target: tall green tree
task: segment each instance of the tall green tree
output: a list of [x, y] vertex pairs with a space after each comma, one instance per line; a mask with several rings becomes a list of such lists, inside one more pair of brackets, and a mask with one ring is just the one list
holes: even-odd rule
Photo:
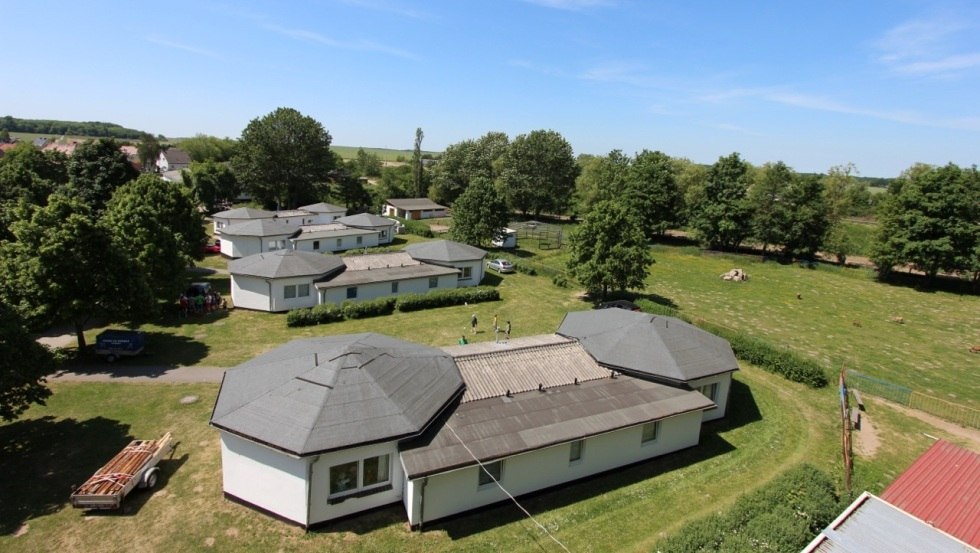
[[26, 322], [19, 313], [5, 303], [0, 302], [0, 419], [8, 421], [15, 419], [32, 404], [44, 405], [51, 392], [45, 385], [45, 377], [55, 371], [56, 366], [53, 356], [48, 348], [38, 343], [27, 329]]
[[817, 252], [822, 249], [831, 225], [829, 210], [825, 199], [822, 182], [817, 176], [798, 176], [792, 180], [784, 192], [785, 197], [786, 215], [779, 233], [783, 244], [785, 254], [794, 258], [814, 260]]
[[192, 191], [196, 200], [205, 206], [209, 213], [216, 211], [219, 202], [235, 198], [239, 192], [239, 185], [235, 176], [227, 164], [209, 160], [201, 162], [192, 162], [189, 169], [183, 171], [185, 182]]
[[237, 145], [237, 141], [230, 138], [220, 138], [203, 134], [197, 134], [194, 137], [182, 140], [179, 144], [180, 149], [186, 152], [192, 161], [201, 162], [209, 161], [218, 162], [225, 162], [229, 161], [236, 151]]
[[506, 204], [490, 179], [483, 177], [476, 177], [453, 205], [453, 215], [450, 227], [450, 235], [453, 240], [476, 246], [483, 246], [490, 243], [508, 223], [509, 213]]
[[634, 208], [624, 201], [605, 200], [597, 203], [586, 218], [569, 236], [570, 257], [567, 263], [568, 270], [587, 290], [594, 298], [605, 298], [610, 290], [638, 289], [644, 287], [652, 259], [640, 218]]
[[823, 178], [824, 197], [827, 208], [830, 227], [825, 240], [824, 249], [830, 253], [834, 254], [839, 263], [845, 263], [847, 257], [854, 249], [854, 245], [844, 223], [844, 218], [852, 212], [852, 199], [857, 195], [848, 191], [857, 187], [855, 175], [857, 171], [853, 162], [848, 164], [831, 167]]
[[368, 153], [363, 148], [359, 148], [354, 159], [345, 164], [350, 172], [357, 176], [368, 176], [375, 177], [380, 176], [383, 166], [382, 161], [378, 155], [374, 153]]
[[85, 348], [84, 325], [93, 318], [138, 320], [152, 309], [152, 296], [144, 274], [126, 252], [113, 245], [113, 236], [107, 229], [97, 223], [88, 204], [56, 193], [51, 195], [46, 206], [32, 208], [24, 213], [24, 217], [10, 224], [13, 240], [0, 243], [0, 299], [19, 312], [35, 327], [69, 322], [75, 327], [79, 349]]
[[576, 180], [574, 196], [575, 210], [576, 215], [586, 217], [596, 203], [620, 197], [626, 192], [627, 184], [630, 178], [632, 160], [619, 150], [614, 150], [605, 156], [582, 155], [576, 160], [580, 170]]
[[340, 198], [340, 202], [347, 208], [348, 213], [359, 212], [370, 207], [372, 203], [372, 199], [371, 194], [367, 191], [359, 178], [353, 174], [345, 167], [341, 167], [329, 173], [329, 179], [332, 184], [333, 193], [332, 197]]
[[939, 271], [958, 272], [970, 272], [976, 270], [972, 266], [980, 238], [980, 180], [975, 169], [963, 170], [951, 163], [942, 167], [915, 165], [892, 182], [879, 211], [879, 230], [873, 250], [872, 259], [881, 275], [885, 276], [897, 265], [907, 264], [933, 278]]
[[137, 149], [138, 156], [143, 172], [156, 172], [156, 163], [164, 149], [163, 145], [152, 135], [148, 133], [144, 133], [140, 136], [140, 140]]
[[570, 204], [579, 170], [571, 146], [559, 133], [549, 130], [537, 130], [525, 135], [519, 135], [511, 144], [503, 158], [500, 180], [509, 207], [525, 214], [532, 213], [537, 216], [544, 212], [564, 213]]
[[697, 203], [692, 206], [690, 224], [701, 242], [708, 248], [735, 249], [751, 234], [751, 211], [747, 196], [751, 180], [749, 164], [741, 159], [737, 152], [728, 156], [720, 158], [708, 171], [703, 189], [689, 194]]
[[104, 209], [105, 205], [117, 188], [138, 177], [139, 173], [120, 149], [118, 143], [112, 139], [98, 139], [85, 142], [78, 146], [69, 160], [67, 168], [69, 177], [68, 194], [81, 200], [90, 206], [97, 217]]
[[290, 108], [279, 108], [273, 112], [252, 120], [242, 133], [236, 153], [230, 161], [237, 178], [256, 199], [269, 208], [292, 209], [317, 199], [317, 184], [326, 182], [329, 173], [336, 165], [335, 157], [330, 150], [331, 136], [318, 121]]
[[68, 160], [64, 154], [56, 151], [41, 151], [29, 143], [24, 142], [7, 151], [0, 159], [0, 201], [19, 200], [23, 199], [32, 204], [39, 205], [46, 203], [47, 196], [68, 182], [67, 166]]
[[644, 150], [635, 156], [630, 168], [627, 190], [627, 195], [634, 204], [642, 220], [645, 233], [649, 239], [661, 236], [669, 229], [681, 226], [683, 209], [683, 197], [677, 177], [677, 165], [672, 158], [659, 151]]
[[468, 186], [472, 179], [482, 177], [496, 181], [502, 169], [501, 160], [509, 145], [509, 137], [503, 132], [490, 132], [476, 140], [467, 140], [448, 146], [431, 172], [432, 184], [430, 188], [433, 200], [445, 205], [452, 205], [459, 196]]
[[771, 245], [781, 245], [785, 243], [785, 232], [789, 224], [791, 209], [788, 203], [787, 191], [799, 176], [783, 162], [767, 163], [759, 170], [758, 175], [748, 193], [748, 201], [751, 211], [752, 237], [763, 245], [763, 256]]
[[423, 179], [423, 167], [421, 146], [424, 135], [421, 128], [416, 128], [412, 162], [413, 176], [413, 182], [415, 193], [415, 197], [419, 198], [423, 198], [427, 196], [427, 188]]
[[155, 175], [145, 174], [134, 181], [118, 189], [109, 203], [101, 223], [112, 232], [114, 248], [124, 251], [137, 263], [139, 272], [145, 276], [157, 301], [172, 301], [183, 287], [186, 268], [202, 256], [202, 248], [207, 238], [203, 226], [203, 219], [190, 192], [180, 184], [166, 181]]

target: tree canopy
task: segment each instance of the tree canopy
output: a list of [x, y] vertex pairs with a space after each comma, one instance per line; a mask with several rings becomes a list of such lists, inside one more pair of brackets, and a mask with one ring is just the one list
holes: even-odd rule
[[143, 172], [156, 172], [156, 164], [160, 155], [165, 149], [163, 145], [152, 135], [146, 133], [140, 136], [140, 141], [137, 147], [138, 156]]
[[496, 181], [500, 174], [502, 157], [509, 147], [509, 137], [503, 132], [490, 132], [476, 140], [467, 140], [448, 146], [431, 173], [432, 177], [431, 194], [435, 201], [445, 205], [452, 205], [468, 186], [472, 179], [482, 177]]
[[691, 206], [690, 219], [689, 223], [702, 243], [710, 248], [735, 249], [750, 235], [751, 208], [747, 198], [750, 181], [750, 165], [741, 159], [737, 152], [725, 157], [722, 157], [709, 169], [702, 189], [688, 193], [696, 203]]
[[188, 169], [183, 171], [184, 181], [192, 191], [194, 196], [199, 203], [204, 205], [209, 213], [216, 212], [219, 202], [235, 198], [239, 192], [239, 184], [233, 173], [227, 164], [208, 160], [201, 162], [193, 161]]
[[90, 207], [82, 201], [55, 193], [51, 195], [45, 207], [32, 206], [23, 213], [23, 217], [11, 223], [10, 230], [15, 239], [0, 243], [0, 299], [18, 311], [33, 327], [68, 322], [74, 324], [80, 350], [85, 347], [84, 324], [93, 317], [138, 319], [152, 308], [152, 298], [144, 274], [126, 252], [114, 246], [111, 233], [96, 222]]
[[29, 332], [25, 322], [19, 313], [5, 303], [0, 302], [0, 420], [13, 420], [34, 403], [44, 405], [45, 399], [52, 394], [45, 384], [45, 377], [55, 371], [55, 360], [48, 348], [38, 343]]
[[980, 178], [975, 167], [964, 170], [951, 163], [941, 168], [918, 164], [893, 181], [882, 202], [879, 212], [879, 230], [872, 257], [881, 275], [886, 275], [897, 265], [907, 264], [933, 278], [939, 271], [972, 273], [976, 276], [980, 268]]
[[646, 236], [650, 239], [663, 235], [668, 229], [680, 227], [683, 222], [683, 196], [677, 178], [677, 167], [673, 160], [663, 152], [643, 150], [635, 156], [630, 168], [627, 186], [627, 196], [634, 204], [641, 218]]
[[236, 154], [231, 158], [232, 167], [238, 179], [257, 201], [270, 208], [293, 209], [306, 203], [318, 200], [316, 185], [327, 181], [329, 172], [336, 166], [335, 156], [330, 150], [331, 136], [318, 121], [290, 108], [279, 108], [273, 112], [252, 120], [242, 133]]
[[625, 193], [628, 182], [631, 178], [632, 160], [619, 150], [614, 150], [605, 156], [581, 155], [577, 161], [579, 168], [574, 195], [574, 206], [576, 216], [586, 217], [596, 203], [621, 197]]
[[475, 246], [481, 246], [489, 244], [507, 224], [509, 214], [506, 204], [499, 194], [491, 180], [485, 177], [479, 177], [472, 180], [467, 188], [454, 204], [450, 228], [450, 239]]
[[568, 270], [588, 291], [593, 297], [604, 298], [610, 290], [638, 289], [644, 287], [652, 257], [643, 230], [641, 221], [635, 209], [626, 201], [604, 200], [596, 204], [585, 219], [569, 236], [570, 257], [567, 263]]
[[114, 248], [124, 251], [136, 262], [157, 300], [172, 301], [182, 288], [185, 269], [202, 256], [202, 248], [207, 237], [203, 229], [203, 220], [191, 195], [181, 184], [166, 181], [155, 175], [145, 174], [134, 181], [120, 188], [109, 202], [101, 223], [112, 233]]
[[186, 152], [192, 161], [197, 162], [213, 161], [214, 162], [224, 162], [229, 161], [235, 152], [237, 147], [237, 141], [230, 138], [220, 138], [202, 134], [198, 134], [193, 137], [181, 140], [178, 145], [180, 149]]
[[68, 162], [69, 194], [88, 204], [96, 215], [101, 213], [109, 199], [117, 188], [139, 176], [139, 172], [135, 169], [114, 139], [99, 139], [85, 142], [78, 146]]
[[526, 214], [531, 213], [538, 217], [542, 212], [562, 213], [569, 207], [579, 171], [571, 146], [560, 134], [554, 131], [537, 130], [525, 135], [519, 135], [510, 145], [503, 157], [500, 180], [504, 194], [510, 208]]

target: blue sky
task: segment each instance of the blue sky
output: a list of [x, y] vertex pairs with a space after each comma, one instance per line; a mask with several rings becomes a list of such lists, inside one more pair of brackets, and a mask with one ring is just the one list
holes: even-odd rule
[[782, 160], [799, 171], [824, 172], [831, 166], [853, 162], [861, 175], [891, 177], [917, 162], [968, 166], [980, 161], [980, 4], [973, 2], [907, 1], [790, 2], [785, 1], [721, 2], [613, 0], [471, 0], [408, 2], [390, 0], [256, 1], [82, 2], [1, 0], [0, 19], [5, 55], [0, 58], [0, 115], [30, 118], [107, 121], [173, 137], [202, 133], [237, 138], [249, 121], [285, 105], [321, 121], [339, 145], [411, 149], [416, 126], [424, 130], [423, 149], [434, 150], [496, 130], [513, 137], [537, 129], [556, 129], [571, 143], [576, 154], [649, 149], [707, 164], [736, 150], [754, 164]]

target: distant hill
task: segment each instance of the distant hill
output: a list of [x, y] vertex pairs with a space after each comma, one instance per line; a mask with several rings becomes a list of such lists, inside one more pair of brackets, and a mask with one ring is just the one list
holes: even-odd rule
[[30, 119], [20, 119], [8, 115], [0, 118], [0, 130], [6, 130], [12, 132], [30, 133], [51, 136], [65, 135], [85, 137], [92, 137], [126, 139], [138, 139], [145, 132], [139, 130], [126, 128], [114, 123], [98, 122], [82, 122]]

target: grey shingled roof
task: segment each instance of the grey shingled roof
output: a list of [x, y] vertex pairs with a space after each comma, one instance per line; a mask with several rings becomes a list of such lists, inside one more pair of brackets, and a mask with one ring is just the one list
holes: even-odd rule
[[459, 441], [465, 442], [481, 463], [648, 422], [683, 413], [711, 408], [714, 404], [700, 393], [682, 390], [620, 374], [616, 379], [608, 378], [549, 389], [544, 392], [534, 391], [460, 404], [453, 413], [445, 418], [444, 424], [436, 425], [417, 440], [405, 444], [401, 457], [410, 479], [472, 465], [476, 463]]
[[737, 361], [729, 343], [725, 340], [678, 319], [612, 308], [568, 313], [558, 329], [558, 334], [578, 339], [589, 353], [602, 365], [676, 382], [685, 382], [738, 369]]
[[385, 226], [392, 226], [396, 223], [390, 219], [372, 214], [364, 213], [342, 217], [334, 221], [353, 227], [368, 228], [373, 228]]
[[259, 209], [244, 207], [218, 212], [213, 214], [211, 217], [233, 219], [254, 219], [271, 218], [276, 214], [273, 212]]
[[304, 206], [300, 206], [299, 210], [304, 210], [311, 213], [321, 213], [342, 212], [346, 212], [346, 208], [323, 202], [316, 203]]
[[270, 252], [256, 254], [228, 262], [228, 270], [233, 275], [242, 275], [266, 278], [282, 278], [306, 276], [323, 276], [341, 269], [345, 267], [343, 261], [337, 256], [284, 249]]
[[435, 240], [408, 245], [403, 249], [414, 258], [434, 262], [450, 263], [464, 261], [481, 260], [486, 257], [488, 252], [476, 247], [449, 240]]
[[371, 333], [296, 340], [226, 371], [211, 419], [211, 424], [227, 431], [296, 455], [311, 455], [336, 449], [413, 436], [422, 431], [462, 390], [463, 382], [451, 357], [441, 350]]
[[240, 236], [254, 236], [258, 237], [279, 236], [290, 236], [300, 231], [301, 226], [278, 222], [274, 219], [258, 219], [229, 225], [221, 229], [221, 235]]
[[426, 198], [395, 198], [386, 200], [386, 203], [400, 209], [409, 210], [438, 210], [447, 209], [447, 207], [436, 203]]
[[332, 238], [351, 236], [378, 234], [378, 231], [374, 230], [354, 228], [341, 224], [326, 224], [324, 225], [306, 225], [302, 227], [302, 233], [293, 239], [299, 241]]
[[349, 268], [344, 272], [329, 280], [314, 284], [319, 289], [327, 289], [361, 285], [374, 283], [443, 276], [453, 274], [458, 274], [458, 270], [429, 264], [412, 264], [414, 265], [395, 266], [366, 270], [353, 270]]

